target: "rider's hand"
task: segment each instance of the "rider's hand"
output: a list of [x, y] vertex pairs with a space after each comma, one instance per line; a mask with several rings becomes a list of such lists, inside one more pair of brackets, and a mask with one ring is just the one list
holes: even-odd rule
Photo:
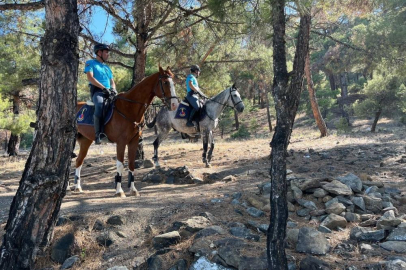
[[108, 88], [103, 88], [102, 91], [104, 94], [109, 95], [110, 95], [110, 90], [106, 89]]
[[114, 96], [118, 94], [117, 90], [115, 88], [111, 88], [110, 90], [112, 95], [114, 95]]

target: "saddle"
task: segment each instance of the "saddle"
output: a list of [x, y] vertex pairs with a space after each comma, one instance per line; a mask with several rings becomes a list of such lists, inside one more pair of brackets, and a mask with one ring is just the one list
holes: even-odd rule
[[[184, 119], [186, 122], [189, 117], [190, 113], [193, 108], [190, 104], [188, 100], [185, 97], [179, 104], [178, 108], [175, 115], [175, 119]], [[195, 114], [192, 120], [197, 122], [197, 123], [205, 118], [206, 114], [205, 106], [203, 102], [204, 101], [199, 100], [203, 105], [201, 109], [195, 113]]]
[[[93, 126], [94, 125], [93, 116], [95, 108], [94, 107], [94, 103], [90, 100], [89, 99], [83, 107], [79, 110], [76, 116], [76, 120], [78, 125], [89, 125]], [[102, 123], [101, 132], [104, 133], [104, 127], [111, 119], [113, 112], [114, 106], [115, 96], [108, 96], [110, 97], [104, 99], [102, 118]]]

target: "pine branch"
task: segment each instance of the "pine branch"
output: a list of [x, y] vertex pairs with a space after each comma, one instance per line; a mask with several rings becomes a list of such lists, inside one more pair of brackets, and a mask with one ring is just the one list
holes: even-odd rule
[[20, 4], [16, 3], [12, 4], [4, 4], [0, 5], [0, 11], [9, 10], [24, 10], [22, 11], [36, 10], [41, 9], [45, 7], [45, 3], [44, 0], [40, 0], [42, 1]]

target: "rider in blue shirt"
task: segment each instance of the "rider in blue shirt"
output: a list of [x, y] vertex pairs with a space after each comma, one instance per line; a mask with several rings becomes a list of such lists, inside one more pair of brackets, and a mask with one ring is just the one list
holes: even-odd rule
[[202, 106], [201, 101], [200, 103], [198, 95], [207, 98], [200, 90], [197, 80], [200, 74], [200, 67], [197, 65], [192, 65], [190, 71], [191, 69], [191, 74], [188, 75], [186, 79], [187, 96], [186, 97], [189, 102], [193, 108], [189, 116], [188, 120], [186, 124], [189, 127], [193, 127], [194, 125], [192, 121], [195, 114]]
[[88, 60], [85, 65], [84, 73], [86, 73], [90, 88], [92, 100], [95, 105], [94, 117], [95, 139], [95, 144], [100, 144], [103, 137], [105, 137], [105, 134], [101, 133], [102, 117], [103, 106], [104, 100], [108, 95], [113, 94], [117, 94], [116, 87], [111, 69], [105, 63], [109, 57], [109, 53], [110, 49], [108, 45], [102, 44], [96, 44], [94, 47], [94, 52], [96, 55], [96, 59]]

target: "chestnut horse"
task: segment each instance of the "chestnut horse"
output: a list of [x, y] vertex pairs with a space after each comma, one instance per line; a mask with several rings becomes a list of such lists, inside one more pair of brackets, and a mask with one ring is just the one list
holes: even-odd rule
[[[178, 104], [174, 84], [172, 80], [173, 75], [169, 68], [165, 70], [159, 67], [159, 72], [147, 77], [128, 91], [120, 94], [115, 97], [113, 114], [110, 120], [104, 127], [104, 132], [107, 136], [109, 141], [116, 143], [117, 165], [117, 174], [115, 178], [116, 188], [116, 192], [115, 196], [126, 197], [121, 185], [121, 180], [123, 173], [124, 165], [124, 156], [126, 145], [128, 148], [128, 163], [129, 171], [128, 178], [130, 190], [130, 194], [135, 196], [140, 195], [134, 185], [135, 165], [135, 158], [139, 140], [142, 132], [143, 115], [155, 96], [159, 97], [170, 111], [176, 108]], [[80, 176], [81, 168], [90, 146], [94, 140], [95, 136], [94, 126], [90, 125], [77, 125], [78, 132], [77, 141], [80, 147], [79, 153], [76, 160], [75, 181], [75, 191], [82, 192], [80, 181]], [[80, 101], [77, 105], [77, 112], [86, 103]]]

